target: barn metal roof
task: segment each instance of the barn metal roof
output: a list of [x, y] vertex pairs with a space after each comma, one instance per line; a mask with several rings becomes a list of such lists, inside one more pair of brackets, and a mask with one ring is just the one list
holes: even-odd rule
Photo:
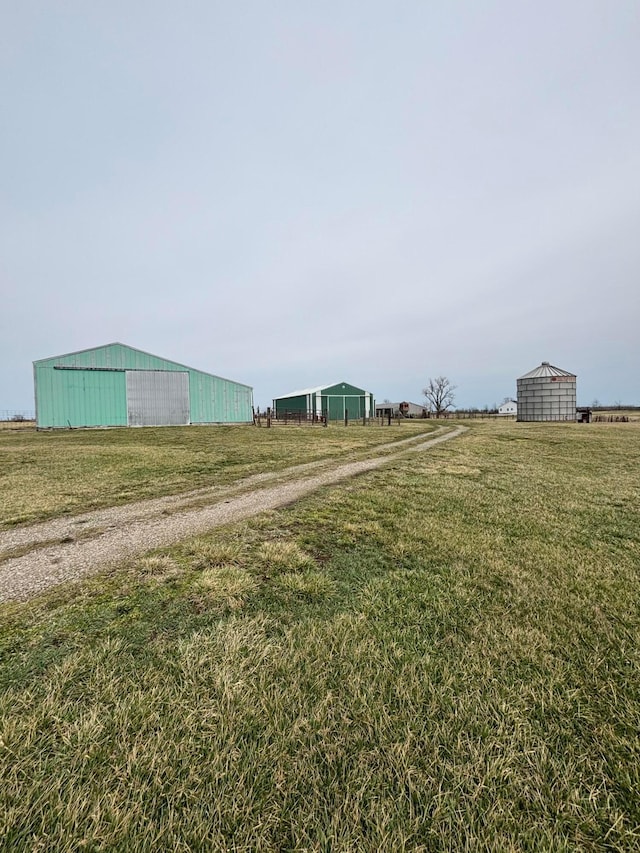
[[[295, 391], [280, 395], [279, 395], [273, 399], [278, 400], [321, 393], [330, 388], [333, 388], [339, 385], [351, 384], [346, 382], [346, 379], [334, 382], [326, 383], [322, 385]], [[365, 395], [369, 394], [369, 392], [352, 385], [351, 387], [357, 390], [362, 390]]]
[[576, 375], [572, 373], [552, 365], [548, 362], [542, 362], [540, 366], [537, 367], [520, 377], [518, 379], [545, 378], [543, 377], [563, 376], [572, 377]]
[[[65, 359], [73, 359], [74, 356], [80, 356], [95, 352], [109, 350], [115, 348], [121, 348], [124, 350], [183, 369], [206, 375], [230, 383], [252, 389], [253, 390], [252, 386], [198, 369], [194, 368], [172, 359], [168, 359], [128, 345], [121, 342], [116, 341], [110, 343], [36, 360], [32, 363], [35, 365], [45, 364], [47, 362], [61, 361]], [[80, 364], [79, 369], [84, 365]]]
[[291, 392], [286, 394], [280, 395], [274, 399], [282, 399], [308, 395], [312, 394], [317, 393], [327, 388], [331, 387], [339, 383], [330, 383], [314, 387]]

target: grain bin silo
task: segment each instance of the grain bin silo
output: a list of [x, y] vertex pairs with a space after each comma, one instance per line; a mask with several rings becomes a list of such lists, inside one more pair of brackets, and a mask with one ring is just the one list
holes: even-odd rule
[[540, 366], [525, 374], [517, 380], [517, 421], [576, 421], [576, 376], [547, 362], [543, 362]]

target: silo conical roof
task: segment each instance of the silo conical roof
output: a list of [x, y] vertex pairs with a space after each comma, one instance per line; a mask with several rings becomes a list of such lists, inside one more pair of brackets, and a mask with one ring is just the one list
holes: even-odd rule
[[537, 367], [520, 377], [518, 378], [521, 379], [542, 378], [546, 377], [561, 376], [574, 377], [574, 374], [552, 365], [548, 362], [542, 362], [540, 366]]

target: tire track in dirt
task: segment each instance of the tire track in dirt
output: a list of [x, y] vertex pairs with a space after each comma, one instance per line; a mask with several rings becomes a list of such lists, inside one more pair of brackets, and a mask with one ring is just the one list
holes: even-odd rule
[[[185, 507], [185, 502], [205, 499], [207, 490], [152, 500], [54, 521], [0, 534], [0, 547], [7, 553], [7, 549], [32, 548], [28, 553], [6, 559], [0, 565], [0, 602], [25, 599], [52, 586], [77, 579], [131, 557], [258, 514], [264, 511], [286, 506], [318, 490], [380, 467], [411, 452], [421, 451], [461, 435], [468, 428], [460, 427], [392, 453], [340, 464], [311, 476], [290, 479], [291, 474], [314, 468], [317, 463], [308, 463], [285, 472], [274, 472], [274, 477], [288, 476], [284, 482], [256, 489], [203, 506]], [[416, 439], [412, 438], [390, 445], [394, 447]], [[270, 475], [256, 475], [266, 480]], [[389, 449], [389, 445], [377, 449]]]
[[[115, 526], [159, 515], [166, 516], [180, 510], [212, 504], [269, 482], [286, 481], [315, 470], [334, 468], [340, 461], [334, 457], [329, 457], [279, 470], [258, 473], [224, 485], [214, 485], [156, 498], [143, 499], [125, 504], [98, 509], [71, 516], [66, 516], [0, 531], [0, 563], [10, 557], [22, 556], [35, 547], [59, 545], [64, 541], [96, 536]], [[439, 427], [429, 433], [424, 433], [377, 446], [369, 450], [361, 450], [350, 454], [351, 458], [366, 457], [371, 453], [379, 454], [412, 444], [417, 444], [444, 431], [445, 427]]]

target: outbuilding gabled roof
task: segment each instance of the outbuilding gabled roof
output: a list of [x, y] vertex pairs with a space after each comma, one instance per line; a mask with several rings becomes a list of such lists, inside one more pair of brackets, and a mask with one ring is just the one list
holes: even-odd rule
[[[71, 366], [79, 369], [94, 367], [93, 359], [102, 360], [108, 355], [110, 366], [118, 370], [137, 369], [157, 369], [151, 366], [154, 362], [158, 365], [165, 365], [158, 369], [179, 369], [191, 371], [212, 377], [219, 380], [248, 388], [252, 390], [251, 386], [191, 367], [128, 345], [120, 342], [110, 343], [33, 361], [34, 366]], [[170, 368], [165, 367], [171, 364]], [[89, 357], [94, 354], [94, 358]]]
[[[370, 393], [356, 386], [352, 385], [345, 380], [330, 383], [291, 392], [277, 396], [273, 400], [279, 400], [318, 394], [324, 395], [324, 393], [341, 385], [344, 390], [346, 385], [352, 390], [347, 392], [347, 396], [352, 396], [354, 391], [358, 392], [359, 397]], [[341, 396], [339, 393], [333, 396]]]
[[547, 362], [542, 362], [540, 366], [537, 367], [520, 377], [518, 379], [525, 379], [540, 378], [558, 376], [574, 377], [574, 374], [554, 366]]
[[306, 396], [312, 394], [317, 393], [329, 387], [333, 387], [331, 383], [327, 384], [305, 389], [295, 391], [280, 395], [274, 399], [283, 399], [296, 397], [301, 396]]

